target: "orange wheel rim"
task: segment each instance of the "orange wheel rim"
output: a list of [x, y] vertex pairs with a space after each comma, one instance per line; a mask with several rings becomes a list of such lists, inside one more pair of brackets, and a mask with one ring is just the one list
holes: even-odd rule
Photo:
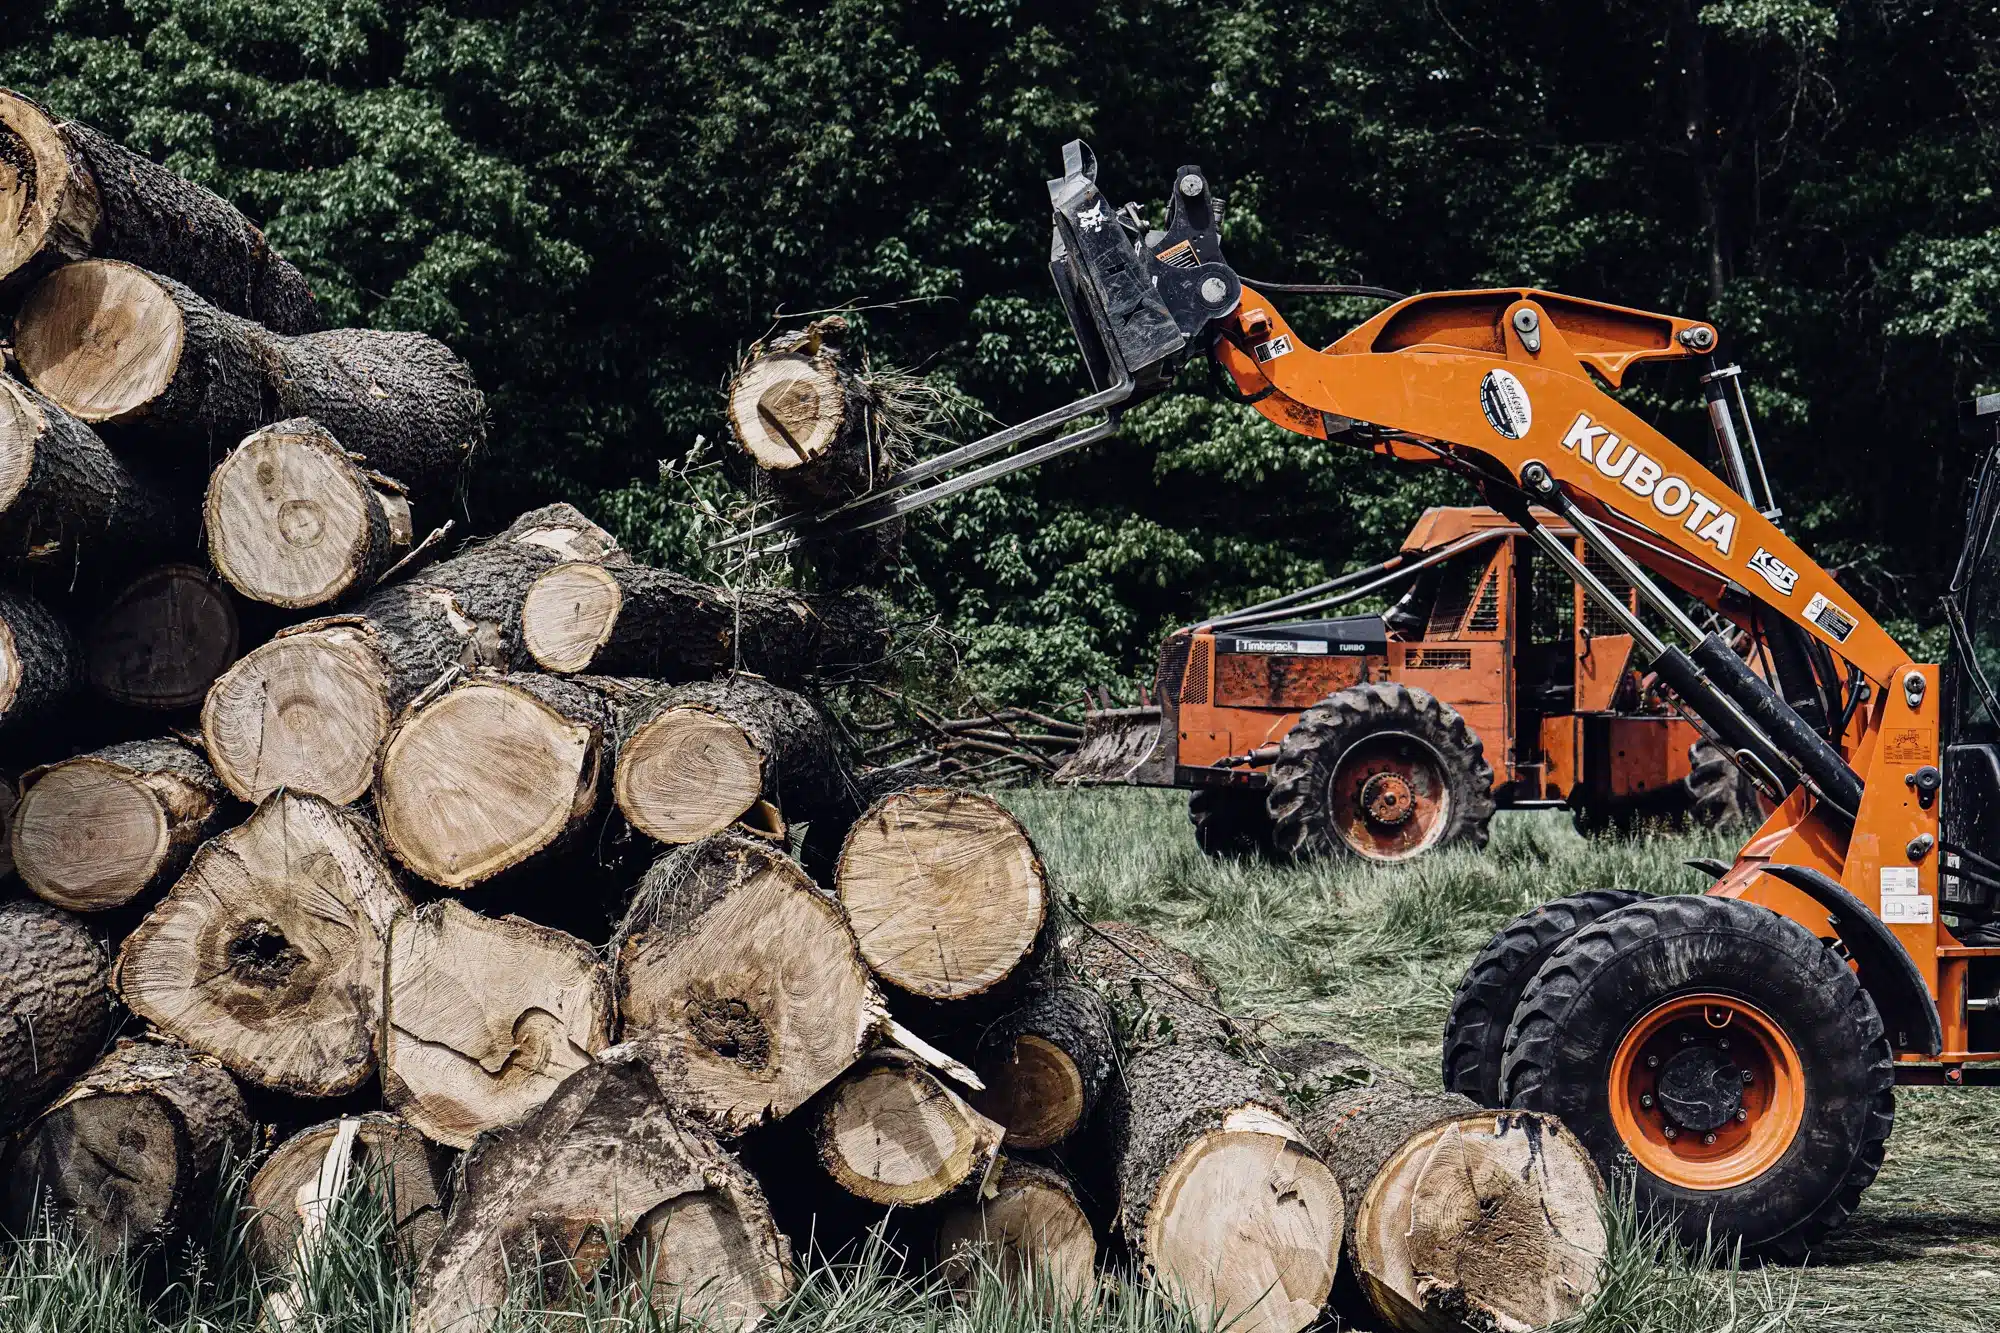
[[1383, 731], [1363, 737], [1342, 753], [1336, 765], [1330, 792], [1335, 827], [1342, 840], [1358, 855], [1380, 863], [1406, 860], [1428, 850], [1440, 841], [1451, 819], [1451, 794], [1442, 759], [1428, 741], [1401, 731]]
[[1659, 1005], [1635, 1023], [1622, 1040], [1612, 1062], [1609, 1091], [1610, 1112], [1622, 1140], [1640, 1166], [1670, 1184], [1694, 1191], [1724, 1190], [1753, 1180], [1781, 1159], [1798, 1134], [1806, 1103], [1803, 1065], [1792, 1042], [1772, 1019], [1754, 1006], [1731, 996], [1703, 993], [1676, 997]]

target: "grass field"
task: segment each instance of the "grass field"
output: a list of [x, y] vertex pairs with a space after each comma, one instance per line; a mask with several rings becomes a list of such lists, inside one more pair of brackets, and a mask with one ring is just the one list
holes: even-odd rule
[[[1005, 794], [1035, 836], [1060, 889], [1084, 914], [1144, 923], [1205, 961], [1237, 1013], [1261, 1016], [1282, 1033], [1335, 1034], [1434, 1084], [1444, 1012], [1466, 962], [1499, 923], [1534, 903], [1588, 887], [1618, 885], [1660, 892], [1696, 891], [1703, 880], [1679, 864], [1685, 856], [1729, 853], [1731, 838], [1659, 835], [1631, 842], [1581, 840], [1560, 815], [1502, 815], [1485, 855], [1446, 855], [1400, 870], [1209, 861], [1193, 848], [1180, 800], [1169, 793], [1020, 791]], [[1677, 1252], [1628, 1218], [1620, 1219], [1604, 1296], [1567, 1333], [1778, 1333], [1782, 1330], [1901, 1330], [1907, 1333], [2000, 1331], [2000, 1092], [1905, 1090], [1885, 1171], [1855, 1219], [1807, 1269], [1747, 1269]], [[252, 1333], [259, 1325], [260, 1294], [246, 1272], [230, 1226], [220, 1220], [211, 1235], [177, 1253], [120, 1265], [86, 1261], [52, 1240], [14, 1248], [0, 1267], [0, 1333]], [[1107, 1282], [1101, 1302], [1051, 1316], [1024, 1311], [991, 1288], [956, 1306], [923, 1277], [907, 1277], [881, 1253], [807, 1272], [799, 1295], [764, 1326], [773, 1333], [1094, 1332], [1200, 1328], [1200, 1323], [1119, 1282]], [[398, 1333], [407, 1328], [408, 1275], [383, 1258], [364, 1209], [347, 1216], [310, 1287], [299, 1333]], [[502, 1321], [507, 1333], [663, 1333], [677, 1322], [611, 1302], [553, 1313], [526, 1306]]]

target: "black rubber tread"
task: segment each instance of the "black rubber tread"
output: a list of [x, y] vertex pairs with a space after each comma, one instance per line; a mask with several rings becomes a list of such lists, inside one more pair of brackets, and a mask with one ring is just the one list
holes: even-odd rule
[[1271, 848], [1271, 826], [1262, 791], [1227, 788], [1197, 788], [1189, 793], [1188, 815], [1196, 842], [1202, 851], [1212, 857], [1269, 855]]
[[[1879, 1013], [1850, 968], [1807, 930], [1761, 906], [1712, 896], [1658, 898], [1621, 909], [1576, 933], [1544, 964], [1521, 1001], [1508, 1036], [1503, 1080], [1508, 1106], [1557, 1114], [1589, 1149], [1607, 1178], [1622, 1168], [1632, 1171], [1641, 1205], [1674, 1223], [1689, 1244], [1709, 1236], [1741, 1243], [1748, 1254], [1794, 1262], [1850, 1215], [1879, 1170], [1894, 1120], [1894, 1062]], [[1806, 1110], [1799, 1134], [1780, 1161], [1753, 1180], [1724, 1191], [1693, 1191], [1673, 1186], [1632, 1163], [1608, 1110], [1608, 1070], [1622, 1037], [1638, 1019], [1671, 996], [1700, 991], [1731, 994], [1755, 1005], [1779, 1025], [1794, 1044], [1806, 1073]]]
[[1647, 899], [1649, 895], [1629, 890], [1596, 889], [1548, 902], [1516, 917], [1498, 931], [1470, 965], [1454, 995], [1443, 1038], [1443, 1086], [1488, 1107], [1501, 1107], [1501, 1075], [1507, 1034], [1521, 997], [1545, 962], [1574, 933], [1619, 909]]
[[1676, 784], [1636, 795], [1599, 802], [1584, 801], [1571, 809], [1575, 829], [1585, 836], [1606, 833], [1630, 836], [1649, 824], [1673, 827], [1716, 828], [1738, 819], [1761, 823], [1763, 815], [1757, 803], [1755, 787], [1741, 769], [1714, 744], [1703, 738], [1689, 745], [1690, 773]]
[[1273, 846], [1278, 853], [1296, 858], [1357, 855], [1330, 825], [1327, 790], [1341, 754], [1356, 741], [1379, 731], [1405, 731], [1425, 739], [1443, 759], [1452, 799], [1450, 824], [1431, 850], [1459, 844], [1484, 849], [1494, 808], [1492, 769], [1484, 757], [1482, 741], [1455, 710], [1423, 689], [1394, 683], [1367, 683], [1342, 689], [1305, 711], [1284, 738], [1271, 768], [1267, 807], [1271, 817]]

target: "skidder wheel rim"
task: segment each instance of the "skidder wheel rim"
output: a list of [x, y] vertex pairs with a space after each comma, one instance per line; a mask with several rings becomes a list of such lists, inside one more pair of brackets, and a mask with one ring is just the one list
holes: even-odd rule
[[1375, 732], [1356, 741], [1341, 754], [1329, 785], [1332, 824], [1339, 837], [1359, 856], [1375, 862], [1397, 862], [1420, 855], [1442, 840], [1453, 819], [1453, 802], [1445, 761], [1434, 745], [1419, 736], [1400, 730]]
[[1794, 1044], [1774, 1020], [1743, 1000], [1717, 993], [1694, 993], [1665, 1000], [1637, 1021], [1619, 1043], [1609, 1074], [1609, 1104], [1615, 1129], [1637, 1163], [1659, 1179], [1691, 1191], [1721, 1191], [1749, 1183], [1777, 1164], [1797, 1137], [1805, 1115], [1806, 1085], [1803, 1063]]

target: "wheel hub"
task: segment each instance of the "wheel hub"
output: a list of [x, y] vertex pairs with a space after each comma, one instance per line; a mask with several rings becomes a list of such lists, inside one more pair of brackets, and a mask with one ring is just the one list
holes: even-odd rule
[[1742, 1108], [1744, 1083], [1741, 1069], [1717, 1048], [1695, 1044], [1668, 1059], [1661, 1068], [1658, 1083], [1658, 1102], [1668, 1119], [1684, 1129], [1700, 1133], [1712, 1132], [1735, 1120], [1738, 1111]]
[[1372, 775], [1363, 785], [1360, 800], [1364, 813], [1370, 821], [1386, 828], [1395, 828], [1407, 822], [1413, 815], [1416, 805], [1415, 794], [1409, 782], [1397, 773], [1383, 772]]

